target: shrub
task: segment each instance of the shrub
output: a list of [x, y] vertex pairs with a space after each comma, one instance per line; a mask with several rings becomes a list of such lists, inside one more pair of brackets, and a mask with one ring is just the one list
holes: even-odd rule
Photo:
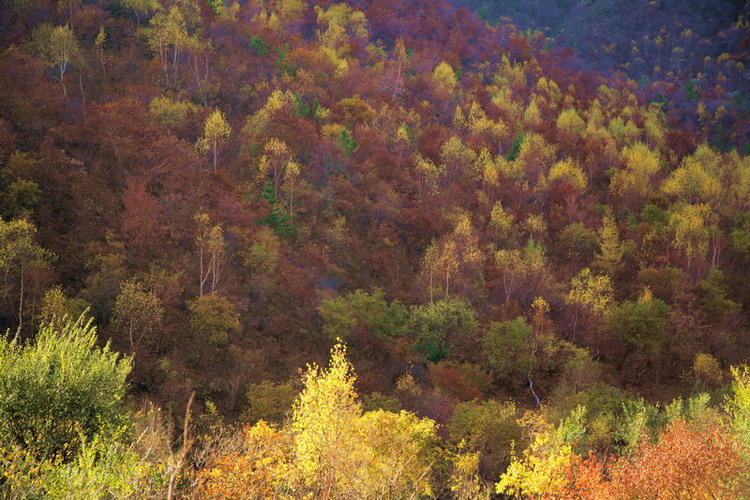
[[17, 338], [0, 338], [0, 443], [21, 448], [40, 458], [53, 457], [70, 458], [80, 447], [82, 442], [102, 433], [113, 431], [124, 422], [125, 414], [122, 402], [126, 389], [126, 379], [131, 369], [131, 359], [110, 351], [108, 344], [103, 347], [96, 347], [96, 330], [90, 321], [85, 323], [81, 319], [58, 326], [51, 324], [43, 326], [33, 342], [23, 343]]

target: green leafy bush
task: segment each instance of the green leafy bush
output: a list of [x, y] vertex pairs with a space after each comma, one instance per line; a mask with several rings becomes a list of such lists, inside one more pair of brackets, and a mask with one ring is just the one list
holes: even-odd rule
[[103, 347], [96, 346], [96, 328], [89, 322], [68, 321], [61, 326], [50, 324], [43, 326], [33, 341], [24, 343], [18, 338], [0, 338], [0, 444], [22, 448], [38, 458], [52, 457], [69, 458], [80, 448], [82, 442], [97, 435], [115, 431], [125, 420], [126, 415], [122, 402], [126, 389], [126, 379], [131, 369], [131, 359], [110, 351], [108, 344]]

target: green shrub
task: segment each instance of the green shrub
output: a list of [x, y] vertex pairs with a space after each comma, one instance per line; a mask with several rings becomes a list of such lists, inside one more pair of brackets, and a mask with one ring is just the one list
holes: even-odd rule
[[99, 434], [111, 432], [121, 426], [126, 416], [122, 403], [126, 388], [126, 379], [131, 369], [131, 359], [110, 351], [108, 344], [103, 347], [96, 346], [96, 329], [89, 320], [86, 324], [80, 319], [76, 321], [69, 320], [60, 326], [49, 324], [41, 328], [34, 341], [25, 343], [16, 338], [0, 338], [0, 445], [17, 447], [39, 458], [70, 458], [80, 447], [82, 442]]

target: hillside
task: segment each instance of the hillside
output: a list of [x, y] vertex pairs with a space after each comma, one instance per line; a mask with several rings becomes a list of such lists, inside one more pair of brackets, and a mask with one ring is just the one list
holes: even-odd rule
[[[624, 498], [623, 486], [642, 479], [643, 495], [654, 493], [649, 463], [703, 463], [708, 469], [659, 478], [678, 485], [699, 473], [708, 479], [694, 490], [732, 499], [747, 491], [745, 427], [750, 420], [747, 363], [750, 352], [750, 152], [748, 22], [737, 2], [718, 2], [710, 16], [688, 2], [554, 2], [500, 2], [459, 6], [440, 0], [368, 0], [344, 2], [289, 0], [11, 0], [0, 7], [0, 261], [3, 272], [0, 325], [12, 332], [0, 352], [0, 470], [0, 490], [12, 496], [66, 497], [64, 484], [78, 484], [84, 498], [105, 497], [103, 482], [114, 497], [264, 498], [270, 495], [336, 498], [484, 497], [492, 494], [541, 498]], [[12, 387], [67, 387], [54, 393], [85, 394], [63, 369], [70, 355], [114, 387], [115, 402], [92, 396], [102, 415], [80, 422], [65, 412], [41, 418], [46, 428], [17, 431], [21, 415], [45, 408], [21, 404]], [[92, 334], [89, 318], [126, 370], [92, 346], [50, 338]], [[378, 478], [384, 469], [417, 471], [393, 478], [390, 491]], [[316, 429], [337, 436], [320, 445]], [[308, 363], [329, 364], [330, 370], [308, 371]]]

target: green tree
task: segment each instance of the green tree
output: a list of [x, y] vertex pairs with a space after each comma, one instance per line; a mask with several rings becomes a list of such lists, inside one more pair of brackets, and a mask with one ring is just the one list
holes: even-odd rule
[[291, 222], [288, 214], [284, 212], [275, 193], [274, 184], [268, 179], [261, 193], [261, 198], [265, 199], [269, 204], [271, 209], [268, 215], [262, 219], [259, 223], [270, 227], [278, 237], [283, 239], [297, 236], [297, 229]]
[[727, 397], [726, 406], [727, 411], [731, 417], [732, 426], [736, 434], [746, 445], [750, 445], [750, 369], [745, 365], [732, 368], [732, 372], [733, 380], [731, 386], [731, 396]]
[[0, 338], [0, 442], [26, 450], [39, 458], [72, 457], [84, 442], [100, 434], [112, 433], [124, 422], [123, 400], [126, 390], [126, 379], [131, 369], [131, 359], [110, 351], [109, 346], [97, 347], [96, 330], [90, 320], [86, 323], [79, 321], [68, 321], [61, 329], [49, 324], [42, 327], [33, 342], [23, 343], [17, 338]]
[[410, 324], [416, 339], [414, 348], [424, 356], [428, 361], [439, 362], [447, 355], [453, 341], [459, 336], [472, 337], [477, 327], [477, 322], [474, 311], [467, 302], [457, 299], [447, 299], [433, 303], [417, 306], [412, 310]]
[[513, 320], [500, 323], [494, 321], [490, 326], [483, 339], [484, 352], [489, 366], [499, 378], [509, 379], [515, 375], [526, 376], [535, 363], [531, 351], [530, 342], [533, 332], [532, 328], [522, 316]]
[[333, 339], [340, 338], [344, 339], [350, 335], [354, 329], [358, 327], [363, 328], [380, 338], [386, 340], [402, 336], [406, 333], [408, 322], [408, 313], [405, 307], [396, 300], [389, 305], [385, 300], [383, 292], [379, 288], [370, 293], [359, 290], [343, 296], [322, 301], [319, 311], [324, 320], [323, 331]]
[[524, 137], [520, 132], [514, 140], [511, 146], [511, 149], [507, 157], [507, 161], [512, 161], [516, 160], [519, 154], [524, 141]]
[[566, 257], [573, 260], [573, 262], [579, 262], [586, 263], [590, 262], [594, 255], [596, 247], [599, 246], [599, 238], [596, 232], [579, 223], [572, 223], [563, 229], [558, 238], [561, 248], [565, 251]]
[[658, 351], [664, 340], [666, 327], [671, 311], [670, 307], [661, 300], [653, 297], [650, 290], [646, 289], [637, 301], [626, 301], [613, 308], [609, 319], [611, 327], [618, 332], [626, 344], [642, 352], [650, 353]]
[[112, 322], [116, 329], [127, 334], [131, 348], [140, 343], [146, 335], [150, 335], [162, 328], [163, 309], [157, 296], [151, 291], [147, 291], [142, 284], [136, 280], [128, 280], [123, 284], [115, 302]]
[[67, 95], [67, 91], [64, 78], [69, 66], [73, 60], [80, 52], [80, 46], [76, 35], [72, 28], [68, 25], [52, 27], [48, 25], [42, 25], [33, 33], [33, 41], [37, 49], [42, 57], [48, 65], [55, 68], [57, 74], [65, 95]]
[[27, 274], [30, 269], [48, 267], [55, 255], [43, 248], [35, 242], [37, 230], [34, 224], [24, 219], [16, 219], [8, 222], [0, 219], [0, 269], [4, 276], [2, 292], [6, 298], [15, 289], [18, 293], [18, 314], [19, 328], [23, 327], [23, 319]]
[[248, 407], [241, 419], [255, 425], [259, 420], [263, 420], [274, 423], [281, 423], [290, 415], [294, 401], [298, 393], [291, 381], [280, 383], [276, 383], [266, 380], [252, 384], [251, 383], [246, 393]]
[[219, 346], [228, 344], [230, 334], [239, 332], [242, 327], [234, 306], [229, 300], [214, 293], [200, 296], [188, 304], [190, 312], [190, 327], [194, 334], [201, 339], [207, 339], [211, 345]]
[[62, 327], [69, 318], [76, 318], [80, 317], [86, 313], [90, 306], [85, 300], [78, 298], [68, 298], [59, 284], [46, 290], [42, 298], [38, 321], [39, 325], [45, 325], [53, 323], [57, 327]]

